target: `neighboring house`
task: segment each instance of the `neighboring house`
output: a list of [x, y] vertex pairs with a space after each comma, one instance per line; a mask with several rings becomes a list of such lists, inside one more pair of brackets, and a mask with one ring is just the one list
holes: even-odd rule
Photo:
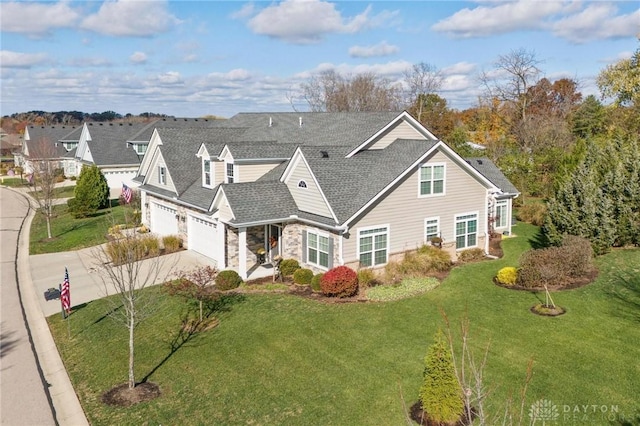
[[46, 160], [53, 162], [56, 168], [64, 168], [66, 175], [70, 165], [74, 164], [68, 153], [77, 146], [81, 130], [81, 127], [65, 125], [43, 126], [30, 125], [25, 127], [24, 138], [21, 151], [13, 156], [16, 166], [22, 166], [25, 174], [33, 174], [35, 162]]
[[[488, 252], [489, 234], [498, 202], [506, 202], [506, 215], [510, 215], [512, 199], [519, 194], [493, 164], [463, 159], [407, 113], [265, 113], [239, 114], [210, 129], [158, 128], [154, 131], [135, 180], [140, 183], [144, 223], [159, 235], [178, 234], [190, 250], [199, 252], [214, 260], [219, 269], [235, 269], [245, 279], [276, 256], [298, 259], [302, 266], [318, 272], [340, 265], [377, 268], [430, 241], [435, 236], [444, 239], [443, 248], [455, 256], [461, 250], [478, 247]], [[503, 232], [511, 232], [511, 220], [499, 228]]]

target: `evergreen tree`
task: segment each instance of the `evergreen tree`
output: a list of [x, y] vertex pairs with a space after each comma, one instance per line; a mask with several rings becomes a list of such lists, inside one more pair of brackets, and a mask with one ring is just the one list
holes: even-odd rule
[[438, 330], [434, 342], [429, 348], [424, 361], [425, 365], [423, 376], [423, 383], [420, 389], [419, 398], [423, 409], [428, 419], [433, 422], [447, 424], [457, 422], [463, 414], [464, 408], [460, 385], [456, 376], [452, 356], [442, 331]]
[[76, 187], [74, 192], [75, 198], [68, 201], [69, 208], [73, 213], [75, 217], [85, 217], [97, 211], [97, 210], [108, 206], [109, 198], [109, 188], [106, 179], [100, 170], [96, 165], [83, 167], [78, 178]]

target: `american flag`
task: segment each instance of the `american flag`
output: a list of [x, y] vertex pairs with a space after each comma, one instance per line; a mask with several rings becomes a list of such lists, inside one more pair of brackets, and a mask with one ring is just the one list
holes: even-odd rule
[[67, 268], [65, 266], [65, 271], [64, 280], [62, 284], [61, 295], [61, 299], [62, 307], [67, 314], [70, 312], [71, 305], [70, 302], [70, 289], [69, 276]]
[[131, 202], [132, 196], [132, 189], [125, 184], [123, 183], [121, 196], [122, 196], [124, 200], [127, 204]]

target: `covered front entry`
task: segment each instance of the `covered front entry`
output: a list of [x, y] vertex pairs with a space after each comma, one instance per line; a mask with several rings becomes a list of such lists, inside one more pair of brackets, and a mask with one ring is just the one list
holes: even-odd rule
[[150, 227], [152, 232], [161, 235], [174, 235], [178, 233], [178, 222], [176, 217], [177, 213], [177, 210], [159, 203], [152, 202], [151, 205], [151, 216]]
[[224, 249], [223, 236], [224, 228], [215, 220], [209, 220], [195, 216], [189, 214], [188, 219], [188, 246], [190, 250], [193, 250], [215, 260], [219, 269], [224, 268]]
[[270, 262], [273, 261], [274, 257], [282, 255], [281, 249], [282, 245], [281, 241], [282, 235], [282, 226], [270, 224], [272, 225], [266, 225], [265, 235], [266, 233], [266, 247], [268, 255], [266, 260]]

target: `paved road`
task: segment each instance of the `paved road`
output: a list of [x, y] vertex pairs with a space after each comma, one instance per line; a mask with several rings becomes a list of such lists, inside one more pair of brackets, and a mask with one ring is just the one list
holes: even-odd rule
[[0, 188], [0, 327], [0, 425], [57, 425], [51, 400], [38, 358], [34, 349], [31, 331], [26, 323], [27, 319], [18, 286], [16, 265], [19, 233], [27, 215], [28, 203], [24, 196], [5, 188]]

